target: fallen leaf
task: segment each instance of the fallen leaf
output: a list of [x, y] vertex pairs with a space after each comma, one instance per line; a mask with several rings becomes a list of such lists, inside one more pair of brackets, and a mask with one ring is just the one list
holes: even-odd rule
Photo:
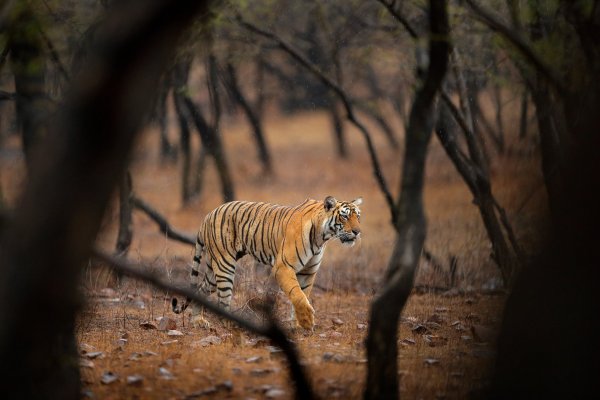
[[104, 373], [101, 378], [101, 383], [107, 385], [112, 383], [118, 380], [118, 376], [115, 374], [109, 371]]
[[210, 345], [217, 345], [222, 343], [222, 339], [217, 336], [211, 335], [203, 338], [196, 342], [195, 343], [203, 347], [206, 347]]
[[80, 346], [80, 352], [83, 354], [96, 351], [98, 350], [95, 347], [85, 343], [81, 343]]
[[331, 361], [339, 363], [342, 363], [347, 361], [346, 357], [340, 354], [337, 354], [329, 352], [324, 352], [322, 358], [325, 361]]
[[401, 341], [402, 346], [403, 345], [415, 345], [416, 343], [416, 341], [414, 339], [410, 338], [406, 338]]
[[119, 338], [121, 339], [117, 339], [116, 343], [115, 341], [116, 349], [117, 350], [123, 351], [125, 346], [128, 342], [128, 340], [127, 339]]
[[437, 359], [431, 358], [427, 358], [423, 360], [426, 365], [437, 365], [441, 362]]
[[179, 340], [175, 339], [174, 340], [170, 340], [159, 343], [164, 346], [174, 344], [179, 342]]
[[159, 370], [159, 374], [163, 380], [164, 379], [169, 380], [174, 379], [174, 377], [172, 373], [167, 369], [163, 367], [160, 367]]
[[445, 320], [446, 319], [439, 314], [432, 314], [427, 320], [427, 322], [433, 322], [439, 324], [443, 323]]
[[127, 376], [126, 380], [127, 384], [128, 385], [137, 386], [141, 386], [143, 382], [144, 378], [144, 377], [138, 374], [134, 374], [134, 375]]
[[80, 366], [84, 368], [88, 368], [93, 369], [95, 366], [94, 362], [90, 360], [86, 359], [80, 359]]
[[332, 318], [332, 322], [334, 325], [338, 325], [339, 326], [344, 324], [344, 321], [337, 317], [333, 317], [335, 318]]
[[357, 329], [360, 330], [365, 330], [367, 326], [366, 324], [362, 323], [358, 323], [357, 325]]
[[261, 356], [253, 356], [248, 358], [244, 361], [247, 363], [257, 363], [263, 360]]
[[152, 329], [157, 329], [157, 325], [152, 322], [149, 321], [145, 321], [140, 323], [140, 327], [147, 330]]
[[444, 345], [448, 342], [448, 339], [445, 337], [437, 335], [423, 335], [423, 338], [426, 343], [431, 347], [436, 347]]
[[95, 351], [97, 352], [90, 352], [85, 354], [85, 358], [86, 357], [90, 359], [97, 359], [95, 358], [101, 359], [105, 357], [104, 353], [100, 351]]
[[420, 324], [416, 324], [411, 330], [413, 333], [418, 334], [424, 334], [429, 332], [429, 329], [425, 326]]
[[447, 307], [435, 307], [434, 310], [435, 312], [442, 313], [446, 313], [450, 311], [451, 310]]
[[275, 398], [280, 397], [285, 395], [285, 391], [281, 389], [276, 388], [272, 388], [265, 393], [265, 397], [270, 398]]
[[159, 317], [158, 320], [158, 324], [157, 329], [161, 331], [166, 331], [175, 330], [177, 327], [176, 321], [174, 319], [167, 317]]
[[461, 340], [466, 341], [471, 341], [472, 339], [472, 337], [467, 335], [462, 335], [461, 338]]
[[184, 335], [181, 331], [177, 330], [168, 330], [167, 333], [168, 336], [184, 336]]
[[276, 370], [275, 368], [263, 368], [261, 369], [253, 369], [250, 371], [250, 375], [255, 377], [264, 376], [277, 371]]

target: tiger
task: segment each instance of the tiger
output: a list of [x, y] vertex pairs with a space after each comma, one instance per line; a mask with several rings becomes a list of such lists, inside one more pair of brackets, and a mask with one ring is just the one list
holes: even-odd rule
[[[351, 201], [339, 201], [329, 195], [322, 201], [308, 199], [294, 207], [260, 202], [234, 201], [223, 204], [207, 214], [198, 232], [191, 271], [191, 289], [208, 296], [217, 291], [218, 305], [229, 311], [237, 260], [246, 255], [250, 255], [259, 262], [270, 266], [272, 275], [292, 304], [292, 314], [296, 327], [312, 330], [314, 326], [314, 309], [308, 300], [328, 242], [337, 237], [345, 246], [352, 246], [361, 238], [360, 213], [361, 197]], [[179, 304], [176, 298], [172, 298], [172, 311], [179, 315], [192, 303], [191, 321], [194, 327], [208, 328], [209, 324], [203, 317], [202, 308], [188, 298]], [[203, 253], [206, 257], [206, 269], [201, 282], [199, 269]]]

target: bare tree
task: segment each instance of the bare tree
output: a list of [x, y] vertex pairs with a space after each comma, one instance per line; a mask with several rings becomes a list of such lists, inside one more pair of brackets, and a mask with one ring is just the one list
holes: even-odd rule
[[400, 314], [412, 289], [414, 276], [426, 236], [426, 221], [423, 209], [423, 184], [426, 154], [434, 123], [435, 98], [446, 72], [450, 47], [447, 5], [445, 1], [431, 0], [429, 4], [429, 64], [425, 78], [417, 92], [411, 110], [408, 126], [400, 187], [400, 197], [397, 202], [394, 222], [397, 232], [394, 248], [388, 265], [384, 282], [388, 282], [376, 296], [371, 305], [369, 330], [366, 343], [368, 364], [368, 371], [365, 392], [365, 399], [397, 398], [399, 394], [397, 364], [398, 360], [397, 335]]

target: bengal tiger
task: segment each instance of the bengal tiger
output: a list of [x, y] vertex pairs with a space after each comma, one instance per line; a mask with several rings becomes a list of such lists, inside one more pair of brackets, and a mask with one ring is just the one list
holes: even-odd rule
[[[314, 310], [308, 299], [321, 263], [326, 244], [332, 239], [339, 238], [342, 244], [352, 246], [361, 237], [359, 205], [363, 202], [361, 197], [349, 202], [339, 201], [328, 195], [323, 201], [308, 199], [299, 205], [292, 207], [259, 202], [235, 201], [223, 204], [209, 213], [205, 218], [198, 232], [191, 272], [191, 289], [207, 296], [217, 291], [219, 305], [229, 310], [231, 299], [237, 260], [247, 254], [253, 256], [257, 261], [271, 266], [271, 272], [281, 289], [290, 299], [297, 326], [310, 330], [314, 325]], [[192, 302], [192, 322], [195, 327], [209, 327], [208, 322], [204, 319], [201, 307]], [[177, 298], [172, 298], [172, 310], [178, 314], [184, 311], [192, 301], [188, 298], [178, 306]], [[200, 284], [200, 266], [202, 254], [206, 256], [206, 271]]]

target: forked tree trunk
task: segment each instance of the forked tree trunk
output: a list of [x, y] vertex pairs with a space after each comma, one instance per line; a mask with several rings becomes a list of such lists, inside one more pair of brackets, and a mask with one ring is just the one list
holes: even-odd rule
[[365, 391], [365, 399], [391, 399], [399, 397], [397, 332], [400, 314], [412, 289], [415, 271], [421, 254], [426, 234], [426, 223], [423, 207], [423, 185], [426, 155], [434, 122], [434, 103], [436, 95], [447, 69], [449, 46], [449, 31], [446, 1], [430, 0], [429, 5], [430, 45], [429, 54], [430, 65], [423, 85], [417, 92], [410, 115], [402, 172], [400, 198], [397, 203], [395, 226], [397, 234], [393, 252], [388, 265], [385, 280], [386, 284], [371, 305], [369, 330], [366, 344], [368, 361], [368, 372]]
[[272, 163], [270, 154], [264, 135], [259, 113], [254, 111], [240, 87], [237, 78], [237, 73], [234, 67], [231, 63], [226, 64], [227, 79], [228, 87], [234, 99], [242, 109], [252, 129], [253, 134], [258, 151], [260, 161], [262, 163], [264, 172], [268, 173], [272, 173]]
[[183, 100], [193, 120], [200, 135], [202, 143], [213, 157], [221, 182], [224, 203], [234, 200], [234, 187], [224, 149], [219, 135], [206, 121], [199, 109], [187, 95], [183, 95]]

